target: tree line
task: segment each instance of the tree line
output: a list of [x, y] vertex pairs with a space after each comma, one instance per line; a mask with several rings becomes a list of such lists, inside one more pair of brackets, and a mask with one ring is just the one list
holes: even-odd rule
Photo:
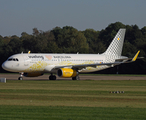
[[[146, 26], [140, 29], [137, 25], [125, 25], [120, 22], [115, 22], [117, 23], [112, 23], [107, 26], [106, 28], [101, 30], [102, 31], [97, 31], [93, 29], [87, 29], [83, 31], [79, 31], [71, 26], [66, 26], [62, 28], [58, 27], [55, 27], [54, 29], [46, 31], [38, 30], [37, 28], [33, 28], [33, 33], [31, 34], [25, 33], [27, 32], [22, 32], [20, 37], [19, 37], [15, 35], [2, 37], [0, 34], [0, 55], [1, 57], [0, 62], [1, 64], [9, 57], [14, 54], [20, 53], [22, 52], [26, 53], [31, 50], [31, 53], [76, 53], [78, 52], [80, 54], [84, 53], [93, 54], [103, 53], [107, 48], [112, 40], [113, 39], [120, 28], [126, 28], [125, 40], [124, 42], [122, 54], [123, 56], [132, 57], [135, 55], [138, 50], [140, 50], [141, 51], [139, 56], [141, 56], [146, 57]], [[146, 59], [141, 59], [143, 60], [137, 60], [136, 62], [128, 64], [123, 64], [118, 67], [116, 67], [98, 72], [96, 73], [115, 73], [117, 72], [123, 74], [145, 74], [146, 68]], [[1, 68], [0, 67], [0, 72], [6, 72]]]

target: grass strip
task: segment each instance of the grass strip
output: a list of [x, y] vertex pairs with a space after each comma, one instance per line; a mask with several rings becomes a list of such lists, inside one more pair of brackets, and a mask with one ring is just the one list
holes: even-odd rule
[[25, 120], [23, 119], [32, 120], [40, 120], [38, 119], [45, 120], [98, 120], [124, 120], [144, 120], [146, 119], [146, 115], [145, 114], [146, 108], [123, 108], [117, 107], [119, 108], [97, 107], [74, 107], [56, 106], [15, 106], [7, 106], [1, 105], [0, 108], [0, 116], [1, 120]]

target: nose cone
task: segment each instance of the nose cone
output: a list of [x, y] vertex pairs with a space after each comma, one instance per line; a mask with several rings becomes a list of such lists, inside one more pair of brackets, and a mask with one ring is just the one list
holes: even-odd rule
[[5, 62], [2, 64], [2, 68], [5, 70], [8, 70], [9, 68], [8, 64]]
[[12, 71], [12, 66], [14, 66], [7, 61], [6, 61], [2, 64], [2, 68], [7, 71]]

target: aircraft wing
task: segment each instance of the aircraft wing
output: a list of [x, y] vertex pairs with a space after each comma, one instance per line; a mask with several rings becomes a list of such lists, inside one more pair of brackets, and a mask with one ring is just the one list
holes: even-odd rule
[[[116, 61], [112, 63], [101, 63], [87, 64], [81, 64], [69, 65], [57, 66], [56, 66], [52, 69], [57, 69], [66, 67], [67, 68], [77, 69], [81, 69], [87, 67], [95, 67], [95, 69], [97, 65], [98, 66], [107, 65], [112, 67], [116, 65], [118, 65], [124, 63], [134, 62], [137, 58], [140, 51], [139, 50], [133, 58], [118, 59], [114, 60]], [[144, 58], [142, 57], [138, 58], [140, 59]]]
[[123, 63], [124, 62], [115, 62], [113, 63], [102, 63], [88, 64], [82, 64], [68, 65], [60, 66], [56, 66], [52, 69], [57, 69], [66, 67], [69, 68], [76, 68], [81, 69], [87, 67], [94, 67], [103, 65], [107, 65], [111, 66], [116, 65]]

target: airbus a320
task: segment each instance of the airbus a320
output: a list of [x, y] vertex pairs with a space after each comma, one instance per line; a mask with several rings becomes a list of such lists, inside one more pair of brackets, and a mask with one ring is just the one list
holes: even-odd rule
[[136, 60], [140, 51], [139, 50], [133, 58], [134, 59], [129, 58], [125, 56], [121, 56], [123, 45], [125, 33], [126, 29], [120, 29], [105, 52], [101, 54], [54, 54], [48, 53], [44, 54], [40, 53], [25, 53], [17, 54], [13, 55], [6, 60], [2, 65], [2, 69], [13, 72], [19, 72], [21, 76], [17, 79], [22, 80], [23, 76], [28, 77], [35, 77], [43, 75], [45, 73], [50, 73], [49, 80], [56, 80], [56, 76], [53, 74], [57, 74], [59, 77], [68, 78], [72, 78], [72, 80], [79, 80], [79, 73], [86, 73], [93, 72], [109, 68], [123, 63], [127, 63], [132, 62]]

